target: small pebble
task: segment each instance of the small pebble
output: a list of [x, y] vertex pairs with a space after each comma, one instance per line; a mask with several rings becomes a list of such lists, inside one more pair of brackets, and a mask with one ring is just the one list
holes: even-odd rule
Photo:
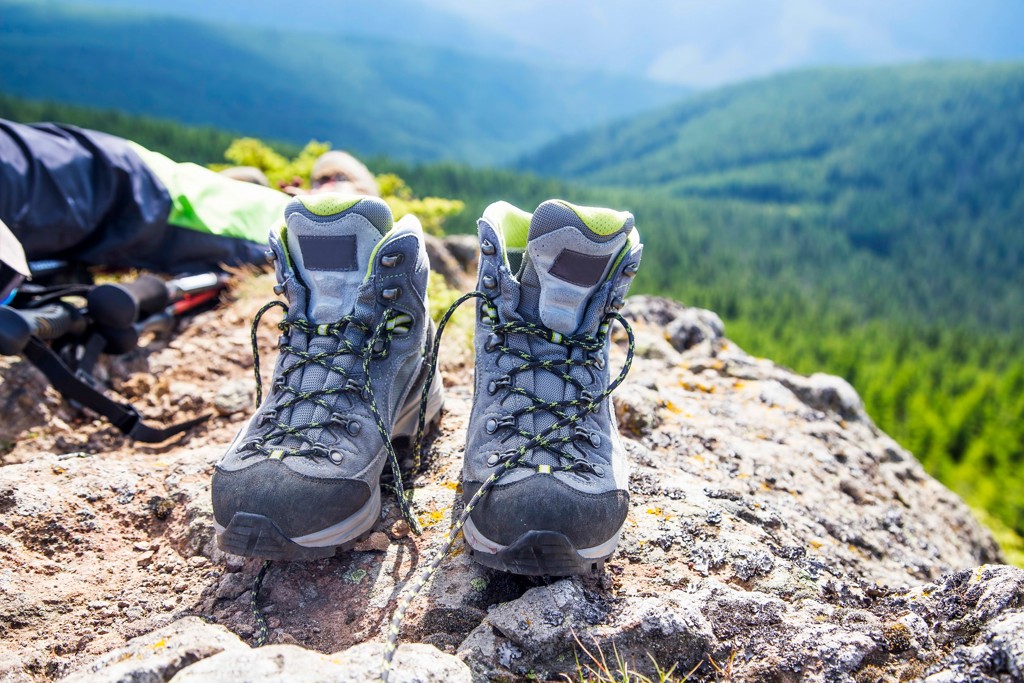
[[410, 528], [408, 524], [405, 520], [398, 520], [391, 526], [390, 531], [391, 537], [397, 539], [406, 537], [410, 532]]
[[356, 543], [354, 550], [358, 552], [368, 552], [372, 551], [379, 552], [385, 552], [388, 548], [390, 544], [390, 540], [387, 535], [378, 531], [373, 532], [365, 539]]
[[213, 404], [217, 412], [223, 416], [231, 415], [252, 407], [254, 384], [251, 379], [228, 381], [221, 386], [214, 398]]

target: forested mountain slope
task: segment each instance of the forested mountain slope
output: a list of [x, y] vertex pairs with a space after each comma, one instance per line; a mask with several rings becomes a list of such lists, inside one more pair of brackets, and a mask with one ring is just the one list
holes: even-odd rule
[[791, 270], [804, 273], [800, 285], [831, 295], [837, 278], [872, 316], [881, 313], [975, 323], [990, 329], [1024, 329], [1024, 162], [1024, 65], [926, 64], [876, 69], [824, 70], [790, 74], [694, 96], [674, 106], [563, 139], [522, 160], [519, 166], [538, 173], [597, 184], [659, 189], [675, 197], [732, 200], [764, 213], [791, 216], [785, 235], [765, 234], [739, 216], [730, 230], [738, 231], [737, 255], [755, 246], [770, 249]]
[[157, 14], [7, 0], [0, 5], [0, 90], [15, 95], [168, 117], [194, 125], [207, 125], [257, 136], [302, 143], [314, 137], [366, 154], [384, 154], [403, 159], [453, 159], [491, 163], [512, 158], [564, 133], [676, 99], [682, 89], [630, 78], [530, 65], [502, 58], [499, 45], [490, 57], [403, 43], [399, 34], [393, 40], [201, 23]]

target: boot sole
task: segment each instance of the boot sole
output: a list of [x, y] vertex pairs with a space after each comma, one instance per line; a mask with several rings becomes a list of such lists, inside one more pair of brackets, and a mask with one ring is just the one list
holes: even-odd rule
[[469, 518], [464, 527], [463, 538], [473, 560], [486, 567], [516, 574], [531, 576], [568, 576], [601, 574], [605, 562], [614, 552], [619, 539], [619, 533], [604, 543], [593, 548], [578, 550], [566, 536], [559, 532], [540, 530], [529, 531], [523, 534], [510, 545], [502, 546], [483, 537]]
[[[330, 558], [340, 551], [350, 550], [360, 539], [366, 536], [380, 518], [381, 506], [381, 494], [379, 485], [362, 508], [349, 517], [328, 528], [296, 538], [288, 538], [271, 518], [256, 513], [236, 512], [225, 528], [214, 522], [218, 546], [221, 550], [237, 555], [279, 561], [308, 561]], [[432, 385], [428, 407], [427, 432], [439, 428], [444, 402], [443, 388], [439, 376]], [[408, 429], [410, 410], [418, 412], [418, 400], [414, 404], [410, 404], [396, 422], [396, 431], [392, 436], [392, 441], [411, 438], [413, 434], [399, 433]], [[416, 412], [412, 412], [411, 429], [415, 430]], [[420, 392], [414, 392], [417, 400]]]
[[319, 547], [309, 547], [301, 545], [285, 536], [278, 526], [270, 518], [257, 514], [240, 512], [235, 514], [228, 526], [217, 534], [218, 545], [222, 551], [237, 555], [277, 561], [311, 561], [333, 557], [337, 552], [351, 549], [359, 539], [353, 539], [343, 544]]

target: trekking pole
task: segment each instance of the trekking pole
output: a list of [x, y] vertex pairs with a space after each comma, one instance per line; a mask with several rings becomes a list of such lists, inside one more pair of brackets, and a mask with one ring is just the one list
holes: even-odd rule
[[88, 319], [77, 308], [62, 302], [44, 305], [37, 309], [19, 310], [6, 306], [0, 306], [0, 355], [17, 355], [23, 352], [32, 337], [45, 341], [51, 341], [70, 336], [78, 337], [84, 334], [88, 328]]
[[197, 275], [188, 276], [166, 282], [155, 276], [143, 275], [131, 282], [102, 284], [92, 288], [87, 295], [87, 309], [91, 318], [100, 325], [115, 328], [126, 328], [149, 315], [163, 310], [171, 304], [205, 294], [204, 302], [212, 300], [218, 292], [226, 288], [227, 276], [214, 273], [205, 273]]
[[[208, 414], [164, 429], [147, 425], [138, 411], [130, 404], [113, 401], [96, 388], [88, 372], [99, 353], [124, 354], [137, 347], [140, 335], [170, 332], [179, 317], [214, 301], [227, 285], [227, 276], [207, 273], [165, 282], [153, 276], [143, 276], [132, 282], [101, 285], [84, 292], [88, 307], [83, 311], [58, 298], [37, 307], [22, 310], [0, 305], [0, 355], [22, 355], [40, 370], [65, 399], [79, 403], [104, 417], [130, 438], [143, 442], [158, 443], [208, 419]], [[67, 356], [72, 368], [50, 346], [63, 342], [76, 342], [74, 348], [83, 351], [80, 360], [73, 353]]]

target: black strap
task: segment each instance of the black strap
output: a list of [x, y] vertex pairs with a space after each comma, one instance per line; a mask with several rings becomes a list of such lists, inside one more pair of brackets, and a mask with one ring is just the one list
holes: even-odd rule
[[102, 416], [131, 439], [146, 443], [160, 443], [209, 419], [210, 415], [206, 415], [165, 428], [155, 428], [144, 423], [140, 414], [133, 406], [113, 401], [98, 390], [77, 377], [51, 348], [33, 336], [23, 351], [24, 356], [43, 373], [64, 398], [77, 402]]

